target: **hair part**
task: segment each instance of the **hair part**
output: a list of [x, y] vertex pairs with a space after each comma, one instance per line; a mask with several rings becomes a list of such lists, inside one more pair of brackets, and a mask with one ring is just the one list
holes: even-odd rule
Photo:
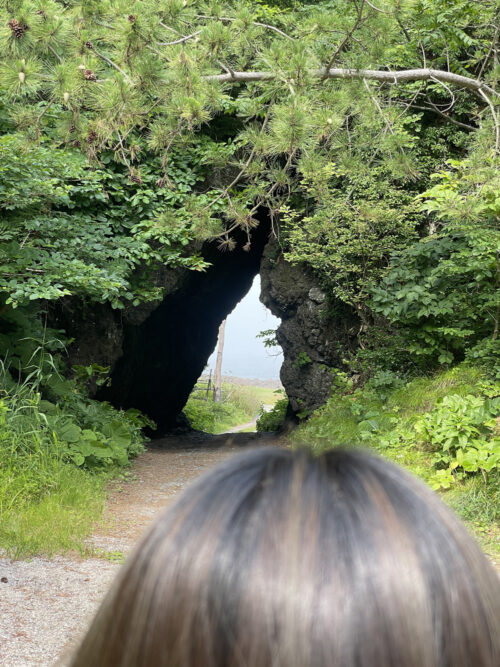
[[358, 450], [337, 449], [315, 458], [310, 453], [268, 448], [234, 456], [198, 480], [157, 520], [127, 562], [100, 609], [71, 666], [75, 667], [378, 667], [497, 667], [500, 663], [500, 579], [460, 522], [430, 489], [394, 465]]

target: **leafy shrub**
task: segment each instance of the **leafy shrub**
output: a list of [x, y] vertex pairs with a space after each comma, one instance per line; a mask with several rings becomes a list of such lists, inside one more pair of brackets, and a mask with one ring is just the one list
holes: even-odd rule
[[327, 404], [315, 411], [308, 421], [300, 426], [291, 436], [292, 442], [309, 445], [317, 452], [337, 446], [365, 446], [406, 467], [436, 489], [446, 491], [444, 498], [462, 518], [470, 524], [486, 550], [498, 557], [500, 506], [499, 502], [500, 484], [499, 443], [500, 383], [490, 380], [482, 369], [465, 363], [448, 370], [440, 372], [432, 376], [416, 378], [390, 391], [383, 397], [367, 385], [354, 391], [349, 386], [335, 389]]
[[421, 206], [432, 221], [430, 234], [416, 243], [393, 255], [388, 271], [372, 291], [371, 307], [375, 312], [384, 316], [407, 340], [406, 347], [413, 362], [423, 368], [450, 364], [467, 358], [490, 368], [492, 374], [500, 378], [499, 307], [500, 267], [500, 231], [498, 227], [500, 180], [497, 159], [491, 159], [480, 169], [472, 160], [448, 161], [449, 169], [432, 176], [436, 184], [419, 197], [425, 201]]
[[207, 401], [190, 398], [184, 409], [192, 428], [210, 433], [218, 433], [224, 430], [226, 425], [230, 426], [245, 422], [248, 416], [231, 403], [219, 402], [214, 402], [211, 398]]
[[401, 451], [420, 453], [426, 460], [426, 468], [419, 471], [434, 488], [449, 488], [469, 474], [480, 472], [484, 475], [500, 468], [500, 437], [498, 417], [500, 413], [500, 385], [484, 378], [481, 371], [464, 364], [432, 378], [418, 378], [406, 383], [393, 374], [379, 373], [363, 387], [353, 391], [347, 387], [335, 390], [327, 405], [315, 412], [305, 426], [299, 430], [299, 438], [305, 433], [309, 442], [321, 449], [341, 444], [364, 444], [395, 456]]
[[270, 411], [261, 410], [260, 415], [257, 421], [257, 432], [265, 432], [278, 431], [284, 423], [289, 402], [287, 398], [283, 398], [278, 400]]
[[430, 481], [434, 488], [449, 488], [456, 478], [460, 479], [467, 473], [481, 472], [485, 474], [495, 469], [500, 470], [500, 424], [498, 416], [500, 412], [500, 397], [492, 398], [471, 395], [461, 396], [452, 394], [447, 396], [429, 413], [421, 417], [414, 425], [415, 430], [421, 441], [431, 447], [435, 454], [433, 461], [439, 469]]
[[249, 385], [238, 385], [230, 383], [222, 383], [222, 402], [215, 403], [210, 394], [207, 400], [200, 400], [201, 395], [195, 387], [184, 409], [186, 415], [192, 427], [209, 433], [221, 433], [232, 427], [251, 421], [261, 414], [263, 404], [270, 404], [275, 402], [277, 392], [271, 389]]
[[58, 372], [58, 360], [47, 349], [47, 345], [38, 345], [32, 353], [30, 362], [26, 366], [19, 365], [25, 353], [12, 359], [17, 382], [4, 364], [0, 364], [0, 544], [13, 556], [55, 552], [61, 549], [82, 549], [84, 539], [99, 516], [104, 502], [104, 483], [117, 467], [128, 463], [143, 448], [141, 428], [149, 421], [136, 411], [121, 412], [108, 404], [87, 399], [75, 380], [65, 380]]

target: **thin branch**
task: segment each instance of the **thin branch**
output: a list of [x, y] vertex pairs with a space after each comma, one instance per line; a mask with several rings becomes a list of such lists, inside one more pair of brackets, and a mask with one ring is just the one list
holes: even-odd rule
[[391, 13], [381, 9], [375, 6], [368, 0], [364, 0], [366, 4], [370, 7], [375, 11], [386, 15], [391, 15]]
[[421, 41], [420, 39], [418, 43], [422, 52], [423, 60], [423, 64], [424, 68], [427, 68], [427, 60], [425, 50]]
[[[480, 79], [488, 62], [491, 55], [495, 50], [495, 46], [497, 41], [500, 28], [500, 25], [496, 22], [495, 30], [491, 45], [487, 54], [484, 59], [477, 77], [478, 81]], [[498, 17], [498, 10], [497, 15]]]
[[181, 33], [175, 29], [167, 25], [161, 21], [160, 20], [159, 25], [162, 27], [173, 32], [178, 35], [182, 36], [182, 33]]
[[454, 118], [444, 113], [435, 105], [429, 100], [427, 100], [431, 106], [418, 105], [411, 103], [409, 106], [414, 109], [425, 111], [429, 111], [437, 113], [438, 115], [456, 125], [465, 129], [473, 131], [477, 130], [477, 127], [472, 126], [457, 120]]
[[146, 45], [146, 48], [156, 54], [157, 56], [162, 57], [163, 57], [163, 54], [156, 49], [149, 45]]
[[23, 249], [27, 241], [31, 235], [32, 232], [30, 230], [25, 236], [21, 244], [20, 245], [20, 249]]
[[376, 97], [372, 93], [366, 79], [363, 79], [363, 83], [369, 95], [372, 102], [376, 107], [385, 123], [387, 129], [391, 135], [394, 135], [394, 131], [389, 121], [385, 115]]
[[203, 30], [199, 30], [191, 34], [170, 42], [157, 42], [157, 45], [162, 46], [168, 46], [180, 44], [185, 42], [198, 36], [202, 31]]
[[112, 30], [115, 30], [115, 27], [108, 23], [102, 21], [96, 18], [93, 18], [93, 21], [97, 24]]
[[56, 57], [60, 64], [61, 62], [62, 64], [63, 60], [61, 57], [55, 50], [51, 45], [48, 45], [48, 50]]
[[451, 101], [446, 108], [442, 109], [444, 113], [445, 112], [448, 111], [452, 109], [455, 103], [455, 96], [453, 92], [449, 87], [447, 84], [442, 81], [440, 81], [432, 77], [432, 79], [444, 87], [450, 95], [451, 97]]
[[[253, 25], [271, 30], [292, 41], [295, 41], [295, 39], [278, 28], [272, 25], [260, 22], [251, 22]], [[213, 20], [217, 20], [230, 22], [234, 22], [238, 20], [237, 18], [229, 17], [218, 17], [206, 15], [197, 15], [197, 18]]]
[[343, 50], [349, 42], [352, 36], [361, 24], [363, 11], [366, 0], [362, 0], [360, 5], [358, 11], [357, 17], [355, 23], [345, 36], [341, 43], [339, 45], [330, 59], [325, 69], [325, 73], [323, 77], [322, 76], [322, 81], [328, 79], [328, 73], [332, 67], [336, 60], [338, 56]]
[[486, 95], [482, 89], [479, 89], [479, 93], [483, 98], [486, 102], [490, 108], [491, 113], [493, 118], [495, 129], [495, 151], [497, 154], [500, 153], [500, 128], [498, 118], [493, 104], [489, 97]]
[[39, 143], [40, 139], [40, 127], [39, 123], [43, 117], [51, 107], [53, 102], [49, 101], [45, 108], [37, 118], [35, 122], [36, 126], [36, 130], [37, 140]]
[[407, 42], [411, 42], [411, 38], [409, 33], [407, 29], [401, 21], [399, 17], [395, 14], [395, 19], [398, 24], [400, 27], [407, 41]]
[[130, 171], [131, 167], [129, 161], [128, 161], [126, 156], [123, 141], [120, 132], [117, 132], [120, 146], [120, 151], [124, 162]]
[[92, 51], [100, 58], [113, 68], [123, 75], [125, 79], [129, 82], [131, 80], [128, 74], [123, 70], [115, 63], [106, 56], [98, 51], [94, 48], [92, 48]]

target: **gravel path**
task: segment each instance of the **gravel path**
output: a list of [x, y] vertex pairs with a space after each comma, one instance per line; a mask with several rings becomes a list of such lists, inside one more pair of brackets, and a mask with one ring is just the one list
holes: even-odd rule
[[[64, 655], [68, 654], [84, 631], [117, 572], [124, 557], [153, 518], [192, 480], [224, 459], [234, 454], [240, 446], [274, 444], [281, 444], [269, 435], [246, 433], [216, 436], [196, 434], [166, 438], [157, 442], [134, 462], [129, 480], [112, 484], [103, 521], [89, 539], [89, 547], [94, 549], [97, 557], [84, 559], [77, 557], [34, 558], [28, 561], [14, 561], [0, 558], [0, 667], [51, 667]], [[500, 563], [494, 565], [500, 570]]]
[[117, 572], [124, 557], [153, 518], [192, 480], [237, 451], [240, 446], [269, 443], [269, 438], [250, 434], [213, 436], [195, 434], [188, 436], [167, 438], [157, 442], [135, 461], [128, 481], [112, 483], [104, 519], [89, 540], [89, 546], [94, 548], [97, 557], [84, 559], [77, 557], [34, 558], [27, 561], [14, 561], [0, 558], [0, 666], [5, 667], [51, 667], [62, 655], [66, 655], [84, 631]]

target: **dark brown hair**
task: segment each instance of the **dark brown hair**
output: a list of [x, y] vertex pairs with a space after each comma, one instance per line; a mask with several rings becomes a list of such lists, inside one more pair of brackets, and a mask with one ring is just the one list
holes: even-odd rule
[[498, 667], [500, 663], [500, 579], [463, 526], [432, 491], [394, 465], [357, 450], [335, 450], [316, 458], [307, 453], [268, 448], [235, 456], [200, 479], [152, 527], [120, 573], [71, 664], [76, 667]]

